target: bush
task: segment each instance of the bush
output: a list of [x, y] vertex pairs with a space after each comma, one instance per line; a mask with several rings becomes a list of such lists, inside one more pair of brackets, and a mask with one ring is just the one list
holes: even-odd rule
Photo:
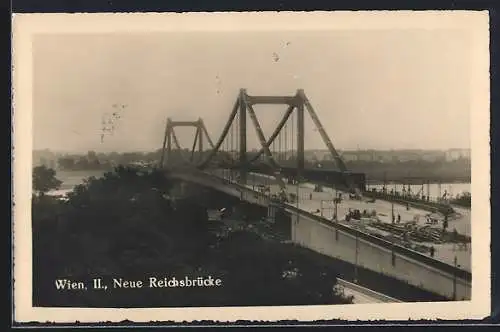
[[51, 190], [55, 190], [59, 189], [59, 188], [62, 183], [63, 182], [56, 178], [56, 173], [54, 169], [48, 168], [43, 165], [39, 166], [33, 168], [33, 179], [32, 183], [33, 189], [37, 194], [38, 196], [42, 196], [46, 193]]
[[454, 199], [451, 201], [453, 205], [454, 204], [465, 207], [471, 207], [471, 193], [467, 192], [464, 193], [459, 195]]

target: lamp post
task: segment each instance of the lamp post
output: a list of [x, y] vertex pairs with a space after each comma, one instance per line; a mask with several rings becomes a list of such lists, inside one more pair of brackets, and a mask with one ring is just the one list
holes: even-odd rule
[[337, 223], [338, 219], [338, 205], [339, 201], [338, 197], [335, 197], [334, 200], [334, 219]]
[[296, 198], [295, 196], [296, 210], [295, 217], [296, 217], [294, 222], [292, 222], [293, 238], [293, 240], [295, 240], [296, 234], [296, 227], [299, 221], [299, 190], [298, 181], [293, 181], [292, 179], [292, 184], [293, 182], [296, 187]]
[[358, 234], [356, 230], [355, 247], [355, 259], [354, 274], [354, 278], [353, 280], [357, 285], [358, 281], [358, 253], [359, 249], [358, 247], [359, 245]]
[[[300, 192], [299, 189], [300, 183], [297, 178], [296, 185], [296, 206], [298, 210], [300, 208], [299, 202], [299, 198], [300, 196], [299, 197]], [[298, 217], [298, 211], [297, 212], [297, 219]]]
[[392, 200], [391, 205], [391, 216], [392, 218], [391, 221], [393, 225], [395, 221], [394, 208], [394, 203]]
[[[453, 300], [455, 300], [456, 302], [457, 298], [457, 280], [456, 269], [453, 274]], [[457, 257], [455, 254], [454, 261], [454, 267], [457, 268]]]
[[335, 186], [334, 191], [334, 201], [333, 199], [334, 205], [334, 215], [333, 217], [334, 221], [338, 221], [338, 204], [340, 200], [339, 199], [337, 189]]
[[387, 191], [386, 185], [387, 183], [386, 176], [386, 172], [384, 171], [384, 172], [383, 184], [382, 191], [385, 195]]
[[270, 200], [272, 197], [272, 192], [271, 188], [273, 184], [270, 178], [268, 177], [266, 177], [268, 185], [267, 184], [268, 192], [268, 196]]

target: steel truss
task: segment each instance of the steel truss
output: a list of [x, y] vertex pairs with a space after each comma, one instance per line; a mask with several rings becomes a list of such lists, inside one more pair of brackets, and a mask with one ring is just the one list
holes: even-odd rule
[[167, 120], [164, 137], [161, 157], [160, 162], [160, 167], [163, 169], [166, 158], [167, 163], [171, 163], [172, 142], [177, 150], [182, 150], [175, 132], [175, 127], [194, 127], [196, 130], [191, 151], [189, 163], [194, 163], [194, 159], [196, 148], [198, 146], [198, 157], [201, 161], [204, 145], [203, 137], [205, 137], [211, 149], [215, 148], [202, 119], [200, 118], [196, 121], [174, 121], [167, 117]]
[[[298, 174], [302, 173], [305, 164], [304, 153], [304, 116], [307, 111], [340, 172], [347, 176], [349, 172], [344, 162], [327, 134], [305, 92], [301, 89], [297, 90], [294, 96], [254, 96], [248, 95], [246, 89], [241, 89], [220, 136], [215, 145], [210, 144], [212, 148], [204, 159], [195, 166], [200, 169], [206, 169], [214, 160], [238, 115], [239, 137], [238, 160], [234, 162], [234, 166], [240, 169], [240, 182], [246, 183], [249, 165], [257, 160], [263, 155], [268, 163], [275, 171], [278, 182], [282, 182], [279, 173], [280, 167], [269, 148], [278, 136], [294, 111], [297, 115], [296, 128], [297, 150], [297, 166]], [[275, 104], [287, 106], [285, 113], [270, 137], [266, 139], [253, 106], [262, 104]], [[167, 156], [171, 149], [171, 138], [176, 146], [180, 149], [173, 130], [174, 126], [197, 126], [197, 136], [202, 130], [209, 140], [208, 134], [201, 119], [196, 122], [167, 122], [163, 151], [166, 143]], [[257, 154], [248, 159], [247, 151], [247, 114], [251, 121], [261, 146]], [[350, 177], [346, 176], [348, 186], [354, 189]], [[163, 166], [163, 153], [161, 163]]]

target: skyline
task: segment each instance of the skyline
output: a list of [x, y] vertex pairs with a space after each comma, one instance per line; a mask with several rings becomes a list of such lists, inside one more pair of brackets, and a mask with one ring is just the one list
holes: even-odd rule
[[[460, 148], [438, 149], [371, 149], [364, 149], [360, 148], [358, 149], [349, 149], [345, 150], [336, 149], [337, 152], [344, 153], [352, 153], [361, 152], [359, 153], [377, 152], [381, 153], [388, 152], [410, 152], [433, 153], [458, 152], [471, 152], [471, 148]], [[49, 148], [43, 148], [41, 149], [33, 149], [32, 152], [48, 152], [56, 154], [86, 154], [90, 151], [98, 152], [94, 150], [80, 151], [58, 150], [53, 150]], [[107, 152], [99, 151], [101, 153], [148, 153], [155, 152], [155, 150], [127, 150], [123, 151], [111, 151]], [[305, 149], [305, 152], [328, 152], [329, 150], [325, 148], [323, 149]], [[248, 152], [256, 152], [259, 150], [258, 148], [248, 149]], [[205, 147], [203, 151], [208, 151], [210, 148]], [[183, 149], [190, 151], [190, 148], [186, 148]], [[234, 152], [238, 152], [235, 149]]]
[[[34, 38], [34, 149], [107, 152], [146, 151], [161, 148], [166, 118], [189, 121], [202, 117], [213, 141], [217, 141], [240, 88], [246, 88], [249, 95], [293, 95], [297, 89], [304, 89], [336, 149], [341, 150], [371, 149], [432, 149], [469, 148], [470, 144], [470, 37], [465, 30], [413, 30], [356, 31], [216, 32], [175, 32], [132, 34], [58, 35], [39, 35]], [[256, 112], [267, 138], [286, 109], [282, 106], [257, 106]], [[327, 149], [307, 114], [305, 118], [306, 149]], [[107, 133], [101, 143], [101, 122], [118, 109], [120, 119], [116, 118], [113, 135]], [[195, 129], [175, 128], [183, 148], [190, 148]], [[259, 148], [253, 128], [248, 129], [248, 149]]]

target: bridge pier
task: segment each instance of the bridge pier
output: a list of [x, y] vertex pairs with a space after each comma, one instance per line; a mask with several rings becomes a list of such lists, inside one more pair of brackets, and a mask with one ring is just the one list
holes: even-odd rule
[[272, 223], [275, 223], [276, 221], [276, 215], [279, 208], [279, 207], [271, 203], [268, 207], [267, 210], [267, 220]]

